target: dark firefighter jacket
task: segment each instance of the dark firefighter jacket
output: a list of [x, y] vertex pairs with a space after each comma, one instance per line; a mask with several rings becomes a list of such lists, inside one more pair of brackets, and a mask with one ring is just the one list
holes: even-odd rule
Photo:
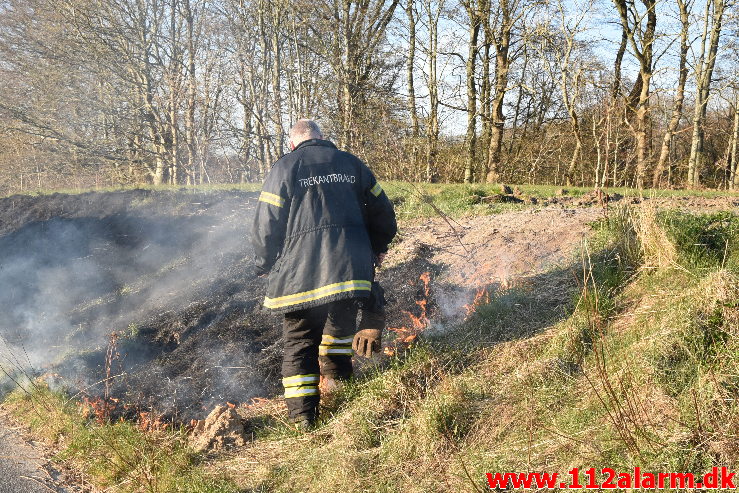
[[369, 168], [354, 155], [339, 150], [329, 141], [314, 139], [304, 142], [277, 161], [266, 178], [259, 199], [254, 221], [252, 240], [257, 270], [261, 273], [269, 272], [265, 306], [280, 312], [288, 312], [319, 305], [340, 299], [369, 296], [373, 272], [373, 255], [385, 252], [397, 229], [393, 207]]

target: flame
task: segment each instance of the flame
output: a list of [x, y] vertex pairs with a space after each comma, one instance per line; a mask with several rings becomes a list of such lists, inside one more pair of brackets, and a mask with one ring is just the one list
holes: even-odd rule
[[399, 346], [408, 346], [417, 338], [419, 334], [429, 326], [428, 311], [428, 300], [430, 293], [430, 272], [424, 272], [419, 278], [424, 284], [422, 298], [417, 300], [416, 305], [420, 307], [420, 314], [417, 316], [408, 311], [403, 311], [409, 318], [411, 323], [410, 326], [396, 327], [388, 327], [388, 330], [395, 332], [398, 335], [395, 342], [396, 348], [385, 347], [384, 354], [391, 356], [395, 355]]
[[83, 418], [87, 418], [94, 417], [97, 423], [102, 425], [110, 420], [114, 411], [116, 410], [119, 400], [115, 398], [103, 398], [99, 397], [93, 398], [83, 397], [81, 402], [77, 403]]
[[140, 411], [138, 415], [138, 427], [142, 432], [153, 431], [165, 431], [171, 424], [164, 422], [162, 416], [152, 412], [148, 412]]
[[503, 277], [500, 282], [500, 286], [501, 290], [505, 290], [510, 288], [513, 287], [513, 282], [507, 277]]
[[488, 288], [483, 287], [478, 289], [473, 300], [469, 304], [465, 304], [463, 307], [466, 311], [465, 320], [469, 318], [477, 309], [481, 305], [490, 303], [490, 294], [487, 289]]
[[261, 397], [254, 397], [251, 399], [251, 403], [244, 405], [248, 408], [256, 408], [264, 406], [269, 404], [273, 402], [269, 399]]

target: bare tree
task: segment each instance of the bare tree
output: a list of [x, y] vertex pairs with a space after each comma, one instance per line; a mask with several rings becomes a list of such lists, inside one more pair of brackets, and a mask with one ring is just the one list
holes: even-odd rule
[[425, 180], [429, 182], [436, 181], [437, 177], [436, 162], [438, 150], [440, 128], [439, 117], [440, 98], [439, 93], [439, 86], [440, 82], [438, 73], [439, 41], [439, 22], [444, 6], [444, 0], [423, 0], [423, 7], [425, 12], [428, 31], [428, 40], [426, 56], [427, 60], [427, 75], [426, 83], [429, 94], [429, 111], [426, 126], [426, 159]]
[[681, 119], [684, 99], [685, 87], [688, 74], [687, 58], [689, 43], [690, 11], [692, 7], [692, 0], [676, 0], [679, 10], [681, 28], [680, 33], [680, 37], [678, 71], [678, 84], [676, 90], [671, 117], [664, 135], [659, 157], [653, 173], [652, 182], [652, 187], [658, 187], [666, 168], [667, 161], [672, 144], [672, 140]]
[[405, 12], [408, 25], [408, 54], [406, 60], [407, 107], [411, 118], [411, 159], [415, 170], [418, 160], [418, 143], [420, 132], [418, 112], [416, 99], [414, 73], [415, 68], [416, 48], [416, 21], [415, 0], [406, 0]]
[[731, 135], [729, 141], [729, 154], [730, 164], [729, 189], [734, 190], [739, 189], [739, 89], [734, 89], [733, 120], [733, 125]]
[[505, 126], [504, 103], [509, 81], [509, 72], [512, 61], [511, 46], [515, 42], [514, 31], [519, 25], [530, 8], [532, 4], [526, 0], [499, 0], [495, 5], [488, 4], [489, 10], [483, 13], [483, 23], [486, 35], [486, 43], [490, 43], [495, 52], [494, 75], [494, 82], [492, 86], [490, 117], [490, 139], [487, 144], [489, 148], [486, 166], [486, 182], [496, 182], [499, 178], [502, 146]]
[[324, 58], [330, 65], [337, 79], [337, 97], [339, 109], [340, 145], [350, 151], [356, 144], [358, 133], [355, 125], [362, 109], [360, 103], [373, 83], [371, 79], [375, 72], [378, 62], [376, 58], [379, 47], [385, 39], [387, 28], [393, 17], [400, 0], [366, 0], [362, 1], [350, 0], [331, 0], [319, 4], [319, 15], [303, 19], [313, 31], [312, 40]]
[[653, 73], [653, 58], [657, 19], [656, 10], [656, 0], [641, 0], [644, 12], [637, 7], [636, 2], [631, 2], [627, 0], [613, 0], [620, 16], [622, 27], [627, 36], [634, 55], [639, 64], [639, 74], [635, 84], [627, 99], [627, 107], [634, 120], [632, 127], [636, 142], [636, 159], [637, 163], [636, 178], [636, 187], [643, 188], [644, 180], [649, 158], [648, 124], [649, 114], [650, 84]]
[[476, 124], [478, 112], [477, 103], [476, 62], [478, 55], [478, 42], [481, 26], [481, 9], [478, 0], [463, 0], [462, 4], [467, 14], [469, 23], [468, 44], [468, 52], [466, 62], [467, 117], [466, 142], [467, 155], [465, 163], [464, 178], [464, 183], [471, 183], [473, 179], [473, 171], [476, 160], [477, 134]]
[[552, 79], [559, 78], [559, 83], [563, 104], [569, 117], [571, 132], [575, 141], [575, 145], [565, 176], [566, 185], [572, 185], [574, 172], [581, 156], [583, 144], [578, 106], [582, 88], [585, 82], [583, 77], [588, 69], [585, 59], [589, 54], [577, 52], [583, 49], [583, 44], [577, 38], [585, 31], [584, 22], [591, 12], [592, 3], [588, 2], [583, 5], [573, 5], [574, 15], [567, 11], [563, 0], [558, 0], [556, 7], [558, 18], [557, 32], [552, 36], [545, 37], [548, 41], [543, 48], [552, 51], [557, 64], [556, 69], [547, 64]]
[[703, 28], [699, 46], [700, 54], [696, 64], [695, 72], [696, 84], [696, 98], [692, 123], [693, 129], [691, 141], [691, 148], [689, 157], [687, 182], [689, 187], [698, 187], [700, 183], [700, 176], [704, 151], [706, 114], [714, 68], [718, 51], [726, 0], [707, 0], [703, 16]]

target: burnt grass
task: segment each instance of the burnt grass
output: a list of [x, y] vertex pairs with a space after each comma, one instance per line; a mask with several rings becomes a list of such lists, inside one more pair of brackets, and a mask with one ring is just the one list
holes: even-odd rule
[[[257, 193], [240, 191], [140, 190], [37, 196], [12, 196], [0, 200], [0, 314], [0, 334], [16, 356], [0, 361], [4, 368], [19, 371], [19, 361], [32, 367], [29, 371], [77, 398], [104, 398], [116, 408], [112, 415], [134, 417], [138, 411], [152, 411], [167, 420], [179, 422], [203, 418], [216, 404], [249, 402], [253, 397], [272, 397], [280, 394], [281, 318], [262, 308], [265, 280], [255, 275], [249, 238]], [[415, 301], [424, 295], [419, 275], [434, 268], [420, 254], [411, 261], [383, 272], [380, 277], [391, 301], [389, 326], [408, 325], [408, 319], [402, 310], [420, 314]]]

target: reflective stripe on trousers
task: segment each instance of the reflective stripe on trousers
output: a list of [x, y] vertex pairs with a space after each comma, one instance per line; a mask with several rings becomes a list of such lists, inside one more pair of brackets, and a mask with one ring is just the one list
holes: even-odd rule
[[303, 375], [297, 375], [285, 378], [283, 378], [283, 385], [285, 389], [284, 398], [292, 398], [313, 395], [318, 395], [319, 374], [305, 374]]
[[321, 343], [319, 346], [319, 356], [335, 355], [336, 356], [352, 356], [353, 352], [352, 347], [353, 337], [339, 338], [327, 334], [323, 334]]

